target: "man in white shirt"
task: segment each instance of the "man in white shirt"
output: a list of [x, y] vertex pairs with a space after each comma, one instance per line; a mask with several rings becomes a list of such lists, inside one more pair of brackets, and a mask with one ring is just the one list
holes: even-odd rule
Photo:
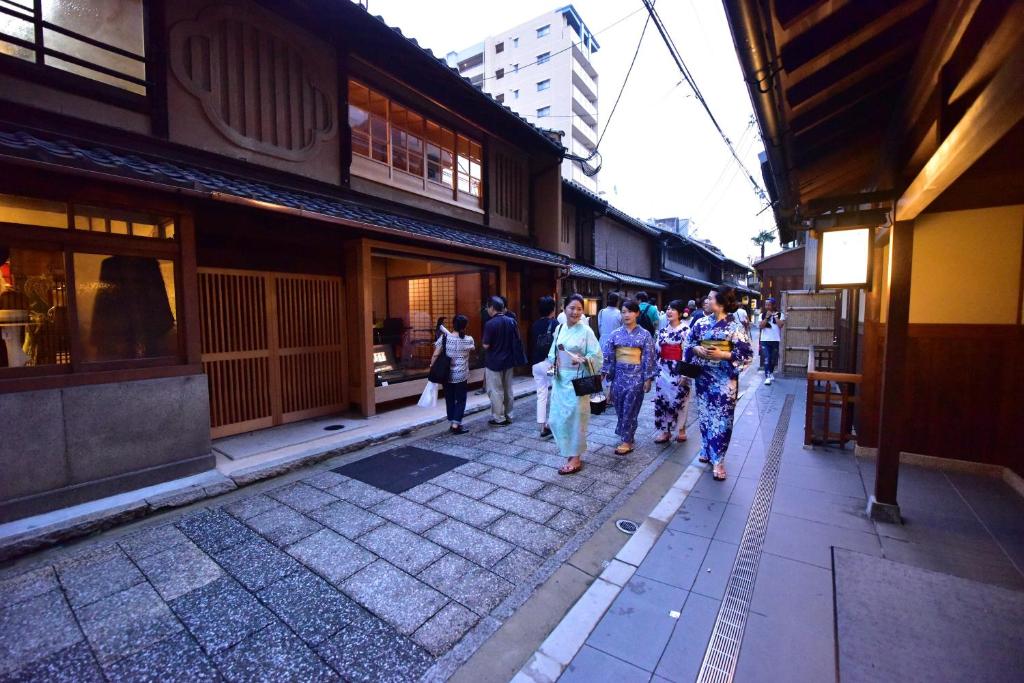
[[609, 291], [606, 296], [606, 307], [600, 310], [597, 317], [598, 331], [598, 338], [601, 343], [615, 330], [622, 325], [622, 318], [621, 311], [619, 307], [621, 302], [619, 294], [613, 291]]
[[765, 301], [764, 310], [760, 324], [760, 350], [765, 362], [765, 385], [771, 385], [774, 378], [774, 371], [778, 360], [781, 338], [781, 330], [785, 323], [785, 314], [776, 310], [776, 302], [774, 298], [770, 298]]
[[750, 328], [750, 321], [748, 313], [744, 307], [740, 306], [734, 313], [735, 319], [742, 324], [745, 330], [749, 336]]

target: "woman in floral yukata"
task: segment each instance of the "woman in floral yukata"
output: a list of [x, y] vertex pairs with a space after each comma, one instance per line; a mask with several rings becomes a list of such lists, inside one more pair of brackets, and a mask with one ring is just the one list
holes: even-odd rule
[[584, 300], [578, 293], [566, 297], [565, 305], [566, 323], [558, 326], [547, 358], [553, 369], [552, 385], [548, 423], [560, 452], [567, 460], [566, 464], [557, 471], [561, 475], [570, 475], [580, 471], [583, 467], [582, 457], [587, 449], [586, 439], [590, 414], [589, 396], [577, 396], [572, 383], [583, 364], [587, 363], [596, 369], [602, 362], [601, 347], [589, 325], [582, 321]]
[[635, 434], [638, 425], [637, 418], [643, 402], [644, 394], [650, 390], [657, 369], [653, 338], [649, 332], [638, 325], [637, 320], [640, 313], [640, 306], [635, 300], [627, 299], [622, 305], [623, 325], [614, 331], [603, 343], [604, 363], [601, 374], [611, 382], [611, 393], [617, 416], [616, 433], [622, 442], [615, 450], [616, 455], [625, 456], [634, 450]]
[[655, 380], [656, 395], [654, 405], [655, 425], [661, 433], [654, 439], [655, 443], [668, 443], [672, 438], [677, 429], [676, 441], [681, 442], [687, 441], [686, 424], [692, 387], [692, 379], [682, 374], [680, 370], [683, 354], [689, 335], [689, 327], [683, 320], [683, 315], [686, 308], [681, 300], [673, 300], [666, 309], [667, 323], [658, 333], [657, 341], [658, 359], [658, 374]]
[[738, 376], [751, 362], [753, 355], [749, 336], [744, 327], [733, 315], [738, 305], [735, 290], [730, 287], [721, 287], [709, 293], [710, 313], [694, 323], [685, 351], [685, 360], [701, 365], [704, 369], [695, 381], [699, 414], [699, 423], [702, 439], [699, 461], [713, 464], [713, 478], [718, 481], [726, 480], [724, 457], [730, 442], [738, 393]]

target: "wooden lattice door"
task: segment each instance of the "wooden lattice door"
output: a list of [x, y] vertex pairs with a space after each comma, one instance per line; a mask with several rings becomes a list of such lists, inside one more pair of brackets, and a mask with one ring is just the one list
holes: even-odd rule
[[336, 412], [347, 406], [347, 368], [345, 362], [343, 318], [344, 292], [342, 279], [335, 277], [282, 274], [220, 269], [199, 269], [203, 368], [210, 384], [211, 435], [215, 438]]

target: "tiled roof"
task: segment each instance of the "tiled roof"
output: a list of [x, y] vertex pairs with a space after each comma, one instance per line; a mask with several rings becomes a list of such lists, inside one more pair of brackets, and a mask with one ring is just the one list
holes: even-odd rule
[[606, 271], [611, 275], [622, 282], [627, 284], [655, 289], [667, 289], [667, 284], [646, 278], [610, 271]]
[[623, 212], [610, 204], [608, 204], [607, 211], [608, 215], [620, 221], [628, 224], [640, 231], [651, 236], [661, 236], [661, 230]]
[[435, 224], [342, 199], [295, 190], [165, 160], [160, 160], [63, 139], [46, 139], [25, 131], [0, 131], [0, 155], [42, 161], [146, 181], [209, 196], [213, 192], [306, 212], [313, 220], [319, 216], [356, 222], [370, 230], [376, 228], [386, 232], [400, 232], [414, 238], [451, 243], [455, 246], [482, 250], [555, 265], [565, 265], [565, 257], [508, 239]]
[[590, 279], [598, 280], [615, 283], [620, 282], [617, 278], [606, 272], [589, 265], [575, 262], [569, 264], [569, 272], [571, 276]]

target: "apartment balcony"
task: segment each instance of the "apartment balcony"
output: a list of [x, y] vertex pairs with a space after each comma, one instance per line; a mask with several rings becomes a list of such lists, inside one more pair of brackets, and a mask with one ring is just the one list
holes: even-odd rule
[[579, 45], [574, 43], [572, 47], [572, 53], [574, 60], [574, 62], [580, 64], [589, 75], [594, 79], [598, 79], [598, 72], [593, 66], [588, 55]]
[[592, 128], [579, 120], [573, 118], [572, 127], [572, 136], [574, 141], [584, 146], [588, 151], [588, 153], [596, 147], [596, 134]]
[[[583, 95], [585, 99], [592, 101], [597, 101], [598, 97], [597, 81], [579, 61], [574, 59], [572, 63], [572, 80], [573, 84]], [[577, 48], [573, 48], [574, 53]]]
[[597, 109], [595, 103], [591, 102], [582, 92], [579, 88], [573, 87], [572, 108], [574, 113], [585, 121], [588, 125], [595, 126], [597, 123]]

